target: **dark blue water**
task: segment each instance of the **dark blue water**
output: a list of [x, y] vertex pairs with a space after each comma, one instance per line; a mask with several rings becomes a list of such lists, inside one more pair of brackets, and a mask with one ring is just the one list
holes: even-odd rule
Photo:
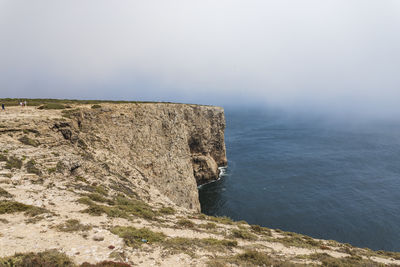
[[336, 240], [357, 246], [396, 251], [400, 251], [400, 123], [345, 121], [332, 121], [309, 116], [297, 116], [275, 111], [247, 110], [233, 110], [225, 109], [227, 124], [225, 136], [228, 164], [227, 175], [218, 181], [204, 186], [199, 190], [202, 209], [205, 214], [221, 216], [225, 215], [237, 220], [245, 220], [250, 223], [283, 230], [297, 232], [319, 238]]

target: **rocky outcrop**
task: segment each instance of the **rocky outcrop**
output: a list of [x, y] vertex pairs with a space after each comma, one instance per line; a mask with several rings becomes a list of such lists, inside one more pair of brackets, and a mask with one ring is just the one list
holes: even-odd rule
[[[224, 140], [225, 119], [223, 109], [219, 107], [191, 105], [153, 103], [151, 104], [140, 104], [118, 105], [118, 109], [111, 105], [99, 109], [83, 109], [77, 113], [71, 112], [71, 117], [75, 122], [75, 127], [78, 128], [78, 119], [80, 127], [80, 137], [75, 139], [88, 143], [100, 160], [107, 160], [101, 157], [112, 152], [113, 156], [117, 156], [129, 166], [137, 170], [141, 178], [156, 186], [163, 194], [179, 205], [199, 212], [200, 208], [197, 189], [197, 185], [217, 179], [219, 174], [218, 168], [227, 164]], [[131, 173], [127, 173], [127, 179], [138, 179]], [[65, 126], [61, 132], [65, 138]]]

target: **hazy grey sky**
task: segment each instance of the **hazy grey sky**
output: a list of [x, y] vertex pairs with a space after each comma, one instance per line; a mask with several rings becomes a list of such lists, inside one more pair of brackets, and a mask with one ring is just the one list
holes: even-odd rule
[[137, 1], [133, 0], [34, 0], [0, 0], [0, 97], [37, 97], [160, 100], [225, 105], [230, 103], [241, 104], [265, 104], [285, 108], [372, 114], [400, 115], [400, 1], [396, 0], [242, 0], [158, 0]]

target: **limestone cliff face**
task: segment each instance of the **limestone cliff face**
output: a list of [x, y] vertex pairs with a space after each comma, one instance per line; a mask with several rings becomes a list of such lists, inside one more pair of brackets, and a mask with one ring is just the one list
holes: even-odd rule
[[[219, 174], [218, 167], [227, 164], [224, 140], [225, 119], [223, 109], [218, 107], [191, 105], [153, 103], [155, 104], [142, 104], [110, 105], [104, 106], [100, 109], [82, 109], [71, 117], [76, 121], [76, 128], [81, 139], [89, 145], [99, 159], [108, 162], [103, 156], [112, 154], [124, 162], [124, 166], [130, 166], [136, 171], [132, 173], [127, 168], [126, 175], [129, 179], [141, 179], [155, 186], [166, 196], [179, 205], [194, 210], [200, 210], [197, 186], [208, 181], [217, 179]], [[138, 172], [140, 177], [136, 177]]]

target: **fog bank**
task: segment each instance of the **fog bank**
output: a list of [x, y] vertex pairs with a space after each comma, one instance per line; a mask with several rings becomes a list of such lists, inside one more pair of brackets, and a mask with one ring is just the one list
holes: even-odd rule
[[172, 101], [222, 105], [265, 105], [292, 111], [302, 111], [315, 113], [389, 118], [400, 116], [400, 77], [399, 73], [400, 61], [400, 2], [395, 0], [375, 1], [355, 0], [251, 1], [225, 0], [215, 1], [159, 0], [135, 1], [75, 0], [63, 1], [41, 0], [34, 1], [0, 0], [0, 97], [41, 97]]

